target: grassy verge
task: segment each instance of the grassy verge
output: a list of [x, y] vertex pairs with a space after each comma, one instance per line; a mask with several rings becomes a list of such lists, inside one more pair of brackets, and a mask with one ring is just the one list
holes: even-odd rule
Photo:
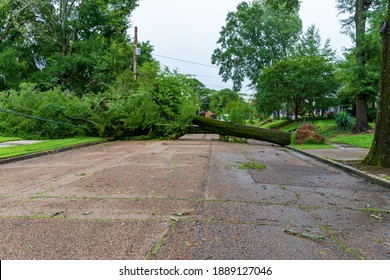
[[[289, 123], [287, 120], [272, 120], [274, 121], [270, 122], [264, 124], [258, 127], [261, 127], [259, 128], [270, 129], [276, 129]], [[258, 126], [257, 124], [256, 126]]]
[[0, 159], [4, 158], [8, 158], [17, 156], [29, 154], [61, 148], [73, 146], [81, 144], [92, 143], [103, 141], [105, 139], [94, 137], [86, 137], [84, 138], [75, 138], [56, 140], [47, 140], [43, 142], [26, 145], [15, 146], [13, 147], [0, 148]]
[[327, 144], [296, 144], [292, 144], [291, 146], [302, 150], [309, 149], [334, 149], [335, 147], [331, 145]]
[[11, 141], [19, 140], [23, 140], [21, 138], [13, 137], [6, 137], [0, 136], [0, 143]]
[[358, 147], [365, 148], [370, 148], [372, 144], [374, 135], [373, 133], [367, 133], [365, 134], [359, 134], [355, 135], [351, 134], [344, 134], [328, 139], [328, 142], [335, 143], [340, 143]]
[[300, 127], [303, 123], [314, 124], [319, 133], [329, 130], [335, 130], [335, 127], [334, 120], [330, 119], [320, 119], [318, 120], [310, 120], [294, 122], [290, 122], [290, 123], [280, 128], [281, 131], [287, 132], [294, 131]]
[[[322, 145], [315, 144], [291, 145], [300, 149], [328, 149], [332, 148], [331, 144], [333, 143], [344, 144], [357, 147], [364, 148], [370, 148], [373, 141], [374, 133], [360, 134], [356, 135], [351, 132], [340, 132], [336, 130], [335, 120], [331, 119], [321, 119], [317, 120], [308, 120], [304, 123], [310, 123], [314, 125], [318, 133], [326, 138], [326, 144], [320, 144]], [[278, 129], [285, 132], [294, 131], [302, 125], [303, 121], [294, 122], [286, 123], [283, 125], [283, 121], [275, 121], [279, 123], [277, 124], [282, 124], [283, 126]], [[369, 123], [371, 128], [375, 128], [375, 123]], [[265, 128], [267, 126], [261, 126]]]

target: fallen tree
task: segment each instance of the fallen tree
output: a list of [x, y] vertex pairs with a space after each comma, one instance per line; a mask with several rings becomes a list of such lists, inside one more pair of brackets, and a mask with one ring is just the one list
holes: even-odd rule
[[74, 95], [63, 93], [61, 89], [57, 88], [42, 92], [36, 89], [34, 84], [24, 84], [19, 92], [0, 94], [0, 127], [3, 133], [9, 136], [27, 137], [33, 139], [57, 139], [78, 136], [98, 136], [116, 140], [144, 136], [151, 138], [170, 138], [174, 139], [188, 133], [196, 133], [217, 134], [227, 136], [233, 136], [270, 142], [281, 145], [290, 145], [290, 134], [274, 130], [262, 129], [233, 123], [217, 121], [209, 118], [196, 117], [197, 103], [188, 98], [164, 102], [156, 98], [153, 94], [146, 93], [138, 94], [134, 92], [132, 96], [103, 94], [90, 96], [81, 99]]
[[211, 134], [217, 134], [225, 136], [232, 136], [263, 141], [269, 142], [284, 146], [291, 144], [291, 133], [288, 133], [275, 130], [256, 128], [258, 127], [247, 126], [235, 123], [225, 122], [218, 121], [210, 118], [196, 117], [192, 122], [193, 126], [191, 126], [187, 129], [187, 133], [196, 134], [202, 133]]

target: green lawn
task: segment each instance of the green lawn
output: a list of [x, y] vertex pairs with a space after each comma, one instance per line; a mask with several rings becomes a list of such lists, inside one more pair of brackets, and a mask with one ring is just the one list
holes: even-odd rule
[[328, 142], [335, 143], [340, 143], [358, 147], [365, 148], [371, 148], [371, 147], [373, 140], [374, 134], [372, 133], [369, 133], [365, 134], [360, 134], [356, 135], [350, 134], [344, 134], [328, 139]]
[[263, 125], [260, 126], [260, 128], [269, 129], [273, 129], [280, 126], [284, 126], [283, 125], [288, 123], [288, 121], [286, 120], [273, 120], [272, 122], [268, 122]]
[[103, 138], [93, 137], [86, 137], [82, 138], [75, 138], [56, 140], [48, 140], [38, 143], [31, 144], [27, 145], [23, 145], [11, 147], [0, 148], [0, 158], [7, 158], [34, 153], [51, 150], [61, 148], [78, 145], [78, 144], [91, 143], [99, 142], [104, 140]]
[[23, 140], [21, 138], [13, 137], [6, 137], [0, 136], [0, 143], [11, 141], [19, 140]]
[[[326, 138], [326, 144], [314, 144], [292, 145], [293, 146], [300, 149], [325, 149], [332, 148], [331, 143], [337, 143], [344, 144], [357, 147], [366, 148], [370, 148], [373, 141], [374, 133], [359, 134], [357, 135], [351, 133], [353, 132], [340, 132], [336, 130], [335, 120], [331, 119], [323, 119], [321, 120], [313, 120], [305, 121], [305, 123], [309, 123], [314, 124], [318, 133]], [[296, 131], [295, 130], [302, 125], [303, 121], [289, 123], [280, 128], [279, 130], [286, 132]], [[375, 128], [375, 123], [369, 123], [370, 127]]]
[[[334, 120], [330, 119], [324, 119], [322, 120], [315, 120], [305, 121], [305, 123], [314, 124], [317, 130], [317, 132], [326, 137], [330, 132], [334, 132], [336, 127]], [[303, 121], [297, 121], [299, 122], [294, 122], [282, 127], [280, 130], [286, 132], [294, 131], [300, 127], [303, 123]]]

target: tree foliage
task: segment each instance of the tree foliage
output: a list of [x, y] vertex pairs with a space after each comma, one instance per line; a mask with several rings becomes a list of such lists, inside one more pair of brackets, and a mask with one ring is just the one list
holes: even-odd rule
[[88, 100], [81, 100], [68, 91], [63, 92], [59, 88], [42, 92], [34, 84], [22, 83], [18, 91], [12, 90], [0, 94], [0, 132], [7, 135], [12, 135], [29, 138], [61, 138], [79, 135], [85, 135], [91, 133], [90, 121], [88, 119], [92, 112]]
[[282, 7], [285, 8], [290, 11], [298, 11], [300, 6], [300, 0], [265, 0], [265, 3], [271, 6], [275, 9], [278, 9]]
[[229, 102], [223, 112], [223, 119], [226, 121], [241, 124], [246, 124], [247, 122], [251, 123], [255, 120], [256, 116], [256, 110], [254, 106], [241, 99], [237, 100], [234, 100]]
[[232, 90], [228, 89], [224, 89], [220, 91], [215, 91], [211, 94], [210, 98], [209, 109], [210, 110], [215, 113], [219, 118], [223, 115], [226, 108], [230, 102], [240, 100], [240, 97], [238, 93]]
[[[0, 50], [2, 54], [0, 58], [0, 89], [16, 88], [21, 80], [38, 83], [42, 90], [47, 90], [60, 85], [63, 90], [69, 90], [81, 96], [81, 94], [102, 92], [107, 89], [116, 76], [132, 65], [133, 48], [127, 34], [129, 23], [130, 14], [138, 4], [138, 0], [29, 0], [25, 1], [15, 0], [6, 0], [0, 4], [0, 12], [3, 16], [0, 20]], [[152, 48], [147, 42], [140, 46], [144, 54], [140, 58], [140, 65], [145, 60], [150, 61]]]
[[103, 137], [120, 138], [144, 135], [151, 137], [170, 137], [175, 138], [181, 136], [196, 114], [198, 107], [198, 96], [192, 78], [167, 69], [160, 69], [159, 65], [153, 62], [144, 64], [140, 69], [140, 77], [136, 82], [128, 78], [129, 71], [118, 76], [114, 84], [105, 92], [94, 94], [88, 94], [78, 97], [68, 90], [63, 90], [60, 86], [43, 92], [36, 84], [21, 84], [19, 91], [11, 90], [0, 94], [0, 132], [10, 135], [38, 138], [60, 138], [78, 135], [99, 135]]
[[260, 0], [256, 0], [251, 2], [243, 2], [238, 5], [236, 11], [228, 14], [226, 20], [226, 26], [222, 28], [218, 42], [220, 46], [214, 52], [212, 56], [212, 63], [217, 65], [221, 68], [219, 72], [225, 82], [230, 79], [234, 82], [234, 90], [239, 91], [245, 78], [248, 78], [252, 87], [256, 87], [258, 80], [258, 76], [263, 68], [269, 66], [275, 61], [281, 60], [289, 55], [292, 51], [301, 30], [301, 21], [298, 15], [297, 11], [292, 11], [282, 6], [276, 9]]
[[306, 104], [311, 107], [314, 102], [319, 106], [323, 100], [330, 96], [337, 86], [333, 74], [334, 68], [332, 63], [322, 56], [303, 56], [293, 59], [287, 59], [277, 62], [268, 68], [264, 69], [260, 77], [258, 92], [256, 96], [256, 102], [259, 111], [270, 115], [274, 111], [283, 109], [285, 105], [292, 109], [296, 120]]
[[351, 57], [348, 57], [349, 63], [344, 64], [344, 68], [350, 66], [352, 67], [346, 70], [345, 78], [351, 78], [345, 81], [346, 84], [355, 85], [355, 86], [345, 88], [348, 92], [356, 98], [356, 125], [354, 129], [355, 132], [364, 132], [369, 129], [367, 117], [367, 102], [378, 93], [372, 93], [373, 84], [375, 77], [371, 74], [373, 67], [379, 69], [379, 63], [373, 66], [374, 59], [380, 57], [377, 46], [380, 46], [380, 40], [376, 33], [379, 28], [378, 18], [384, 19], [383, 15], [386, 0], [338, 0], [337, 7], [341, 13], [346, 14], [347, 18], [342, 20], [343, 32], [351, 36], [355, 43], [355, 48], [353, 51], [355, 58], [355, 62], [351, 63]]
[[327, 109], [331, 104], [330, 103], [334, 96], [334, 93], [338, 85], [334, 75], [334, 52], [330, 47], [330, 43], [328, 39], [322, 46], [319, 30], [312, 24], [301, 37], [299, 41], [295, 43], [296, 47], [295, 52], [289, 57], [274, 63], [269, 67], [265, 68], [259, 77], [256, 98], [257, 109], [260, 113], [268, 115], [277, 110], [286, 109], [292, 110], [297, 120], [299, 113], [304, 113], [312, 108]]

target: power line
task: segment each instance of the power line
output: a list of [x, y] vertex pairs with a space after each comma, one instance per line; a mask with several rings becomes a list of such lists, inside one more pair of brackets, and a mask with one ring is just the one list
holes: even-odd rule
[[211, 65], [201, 63], [190, 61], [174, 58], [166, 56], [155, 54], [154, 55], [154, 56], [163, 58], [172, 60], [181, 62], [186, 63], [202, 66], [211, 68], [218, 69], [219, 67]]
[[[183, 60], [165, 56], [154, 54], [154, 56], [165, 58], [169, 59], [186, 63], [188, 63], [202, 66], [214, 68], [218, 68], [218, 67], [210, 65], [200, 63], [189, 61]], [[227, 84], [217, 84], [219, 85], [213, 84], [203, 84], [207, 87], [220, 88], [220, 89], [231, 88], [231, 85]], [[221, 77], [208, 75], [189, 74], [183, 74], [189, 76], [201, 77], [212, 78], [221, 79]], [[167, 67], [169, 66], [162, 64]]]
[[217, 76], [202, 75], [194, 74], [185, 74], [189, 76], [203, 77], [208, 78], [212, 78], [221, 79], [221, 77]]
[[58, 121], [48, 119], [34, 116], [21, 113], [13, 111], [7, 110], [0, 108], [0, 112], [1, 112], [5, 113], [19, 116], [32, 119], [36, 119], [37, 120], [49, 122], [58, 124], [67, 125], [65, 126], [80, 127], [69, 123], [66, 123]]

